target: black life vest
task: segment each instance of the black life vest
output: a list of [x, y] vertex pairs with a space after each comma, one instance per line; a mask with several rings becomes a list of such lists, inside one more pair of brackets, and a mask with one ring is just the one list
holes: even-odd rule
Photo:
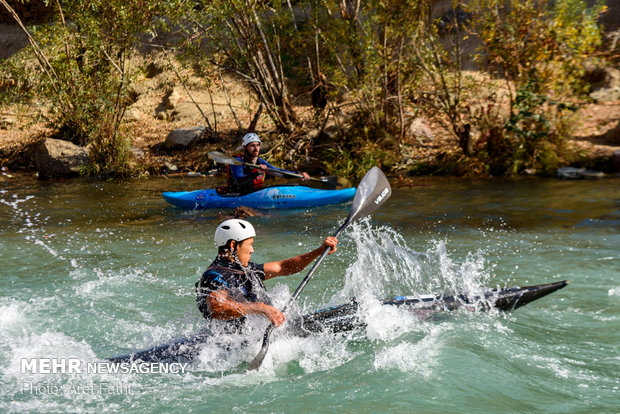
[[[199, 281], [195, 283], [196, 293], [196, 300], [198, 308], [205, 318], [211, 318], [211, 312], [208, 305], [207, 296], [212, 292], [219, 290], [225, 290], [233, 300], [239, 301], [256, 302], [258, 301], [270, 304], [271, 302], [267, 295], [263, 281], [259, 273], [255, 272], [260, 270], [249, 269], [247, 273], [242, 270], [220, 265], [214, 263], [206, 269]], [[251, 267], [257, 266], [250, 263]]]

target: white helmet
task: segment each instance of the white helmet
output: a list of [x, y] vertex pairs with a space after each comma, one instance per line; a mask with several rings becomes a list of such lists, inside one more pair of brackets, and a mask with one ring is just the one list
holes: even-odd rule
[[225, 246], [229, 240], [233, 240], [240, 242], [252, 237], [256, 237], [255, 229], [250, 223], [244, 220], [236, 219], [230, 219], [221, 223], [217, 228], [215, 232], [214, 239], [216, 246], [219, 247]]
[[259, 137], [256, 133], [249, 133], [245, 135], [242, 140], [242, 147], [245, 148], [245, 146], [253, 142], [258, 142], [260, 145], [261, 141]]

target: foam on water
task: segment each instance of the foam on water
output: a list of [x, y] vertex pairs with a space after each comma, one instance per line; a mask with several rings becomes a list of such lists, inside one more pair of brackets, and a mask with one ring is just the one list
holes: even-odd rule
[[[382, 215], [354, 224], [342, 235], [338, 253], [329, 257], [286, 318], [345, 303], [355, 296], [366, 328], [338, 335], [291, 336], [285, 329], [276, 329], [264, 364], [258, 372], [244, 373], [243, 368], [258, 352], [267, 323], [263, 317], [251, 318], [255, 329], [242, 337], [218, 331], [185, 374], [140, 375], [88, 374], [21, 374], [19, 365], [22, 358], [67, 357], [89, 362], [157, 345], [198, 331], [204, 324], [194, 305], [193, 284], [213, 252], [204, 248], [204, 224], [218, 220], [198, 212], [184, 213], [161, 209], [159, 195], [153, 197], [150, 216], [158, 216], [158, 222], [118, 222], [118, 211], [127, 209], [126, 202], [118, 203], [117, 210], [107, 210], [107, 204], [81, 205], [82, 219], [67, 220], [80, 193], [70, 192], [56, 205], [44, 205], [26, 189], [17, 196], [0, 189], [1, 236], [2, 262], [9, 268], [0, 305], [0, 412], [169, 412], [183, 410], [303, 412], [308, 410], [350, 412], [375, 407], [378, 411], [583, 412], [593, 411], [612, 412], [620, 390], [617, 377], [617, 302], [620, 292], [611, 270], [617, 268], [616, 235], [605, 232], [606, 240], [597, 239], [598, 228], [514, 230], [481, 229], [458, 222], [451, 228], [429, 225], [429, 232], [375, 224]], [[498, 280], [515, 277], [517, 284], [542, 282], [548, 279], [570, 278], [574, 283], [555, 297], [507, 315], [459, 312], [436, 320], [420, 318], [401, 308], [380, 306], [382, 300], [403, 295], [474, 293], [493, 285], [491, 272], [498, 274]], [[303, 222], [284, 232], [276, 216], [261, 228], [289, 246], [265, 243], [276, 259], [300, 241], [289, 233], [305, 233], [299, 250], [312, 249], [314, 235], [332, 230], [329, 223], [318, 229]], [[71, 391], [70, 386], [102, 381], [132, 386], [132, 395], [95, 395]], [[301, 277], [277, 280], [270, 290], [277, 308], [283, 308]], [[29, 395], [20, 392], [21, 381], [60, 386], [61, 394]], [[515, 220], [508, 218], [506, 228], [515, 229]], [[407, 226], [408, 219], [392, 225]], [[325, 221], [335, 221], [337, 213]]]
[[441, 336], [446, 330], [446, 326], [434, 326], [429, 329], [424, 337], [420, 340], [416, 342], [402, 342], [392, 346], [389, 346], [376, 353], [374, 360], [374, 368], [378, 370], [389, 369], [397, 369], [403, 372], [411, 372], [426, 378], [432, 377], [434, 374], [433, 367], [437, 365], [439, 356], [443, 350]]
[[[186, 373], [145, 375], [138, 373], [117, 373], [102, 371], [89, 372], [83, 368], [92, 363], [106, 363], [86, 340], [74, 338], [70, 334], [59, 331], [56, 323], [42, 325], [40, 311], [29, 303], [14, 301], [0, 307], [0, 357], [2, 361], [1, 367], [0, 384], [4, 398], [0, 402], [0, 412], [117, 412], [126, 406], [121, 401], [133, 393], [137, 393], [147, 397], [169, 381], [166, 377], [176, 376], [175, 381], [201, 382], [203, 378], [194, 379], [190, 367]], [[49, 358], [64, 362], [65, 369], [49, 373], [31, 372], [23, 368], [24, 361], [39, 360]], [[67, 365], [69, 360], [80, 360], [82, 372], [70, 372]], [[63, 298], [56, 298], [53, 305], [62, 307]], [[173, 330], [169, 326], [167, 332], [161, 333], [161, 337], [169, 337]], [[136, 324], [135, 329], [144, 333], [145, 326]], [[153, 336], [157, 336], [158, 327], [151, 331]]]
[[[445, 241], [433, 241], [425, 252], [419, 252], [409, 246], [403, 236], [395, 230], [387, 226], [373, 227], [368, 219], [353, 225], [345, 235], [353, 241], [356, 259], [348, 266], [345, 274], [344, 287], [329, 300], [329, 305], [343, 304], [354, 296], [360, 306], [359, 315], [366, 324], [363, 334], [365, 338], [374, 342], [378, 341], [389, 344], [375, 356], [374, 369], [393, 367], [404, 370], [416, 370], [416, 361], [429, 363], [437, 354], [436, 349], [442, 328], [435, 329], [404, 308], [381, 306], [381, 300], [405, 294], [411, 296], [433, 293], [456, 294], [464, 292], [480, 292], [489, 278], [481, 251], [469, 254], [461, 264], [451, 258]], [[307, 373], [334, 368], [346, 364], [360, 353], [349, 346], [351, 335], [315, 335], [305, 338], [294, 338], [274, 335], [261, 372], [272, 374], [281, 366], [296, 360]], [[276, 306], [283, 305], [291, 295], [286, 288], [280, 291], [276, 288], [272, 292]], [[421, 338], [420, 342], [400, 342], [400, 338], [413, 335]], [[406, 353], [421, 353], [419, 359]]]
[[361, 354], [361, 351], [352, 350], [348, 346], [347, 342], [341, 338], [335, 338], [326, 335], [322, 337], [320, 341], [315, 340], [313, 341], [307, 339], [304, 341], [297, 337], [297, 342], [298, 349], [303, 349], [304, 353], [299, 362], [300, 367], [307, 373], [311, 373], [330, 370], [346, 364]]
[[26, 313], [29, 306], [28, 304], [20, 301], [9, 300], [8, 303], [0, 305], [0, 338], [7, 337], [7, 338], [14, 334], [21, 332], [25, 328], [27, 321]]

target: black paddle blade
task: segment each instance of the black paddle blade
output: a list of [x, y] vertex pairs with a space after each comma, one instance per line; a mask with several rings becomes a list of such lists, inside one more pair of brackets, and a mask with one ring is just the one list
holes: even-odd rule
[[351, 222], [370, 214], [379, 208], [391, 195], [391, 187], [385, 175], [379, 168], [375, 166], [370, 169], [363, 178], [357, 189], [349, 215], [347, 222]]
[[246, 369], [246, 372], [256, 370], [261, 366], [264, 359], [267, 353], [269, 347], [270, 341], [270, 337], [271, 333], [275, 327], [272, 323], [267, 329], [264, 335], [263, 343], [261, 348], [259, 352], [255, 357], [249, 364]]
[[243, 165], [243, 162], [240, 161], [223, 153], [216, 151], [211, 151], [208, 153], [208, 157], [218, 163], [226, 164], [231, 165]]

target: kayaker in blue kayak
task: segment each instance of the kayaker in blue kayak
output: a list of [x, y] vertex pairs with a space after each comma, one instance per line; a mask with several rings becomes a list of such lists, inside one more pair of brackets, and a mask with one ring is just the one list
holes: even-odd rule
[[264, 284], [264, 280], [279, 276], [295, 274], [302, 270], [323, 253], [326, 248], [330, 248], [329, 254], [335, 253], [338, 241], [335, 237], [327, 237], [320, 247], [307, 253], [283, 260], [259, 264], [250, 261], [254, 249], [253, 244], [256, 234], [254, 228], [249, 222], [238, 219], [230, 219], [221, 223], [215, 231], [214, 240], [218, 250], [218, 255], [196, 284], [196, 300], [199, 309], [206, 319], [213, 319], [231, 321], [233, 326], [240, 326], [248, 314], [258, 314], [265, 317], [276, 326], [280, 326], [285, 320], [283, 313], [272, 305]]
[[[227, 169], [228, 185], [228, 193], [236, 193], [245, 194], [257, 190], [261, 188], [266, 178], [267, 169], [273, 169], [289, 173], [293, 172], [273, 166], [265, 160], [259, 157], [260, 151], [261, 141], [259, 137], [256, 133], [248, 133], [243, 137], [242, 142], [243, 153], [233, 157], [243, 162], [260, 166], [260, 169], [251, 167], [246, 165], [228, 165]], [[302, 172], [303, 180], [308, 180], [310, 177], [306, 172]]]

